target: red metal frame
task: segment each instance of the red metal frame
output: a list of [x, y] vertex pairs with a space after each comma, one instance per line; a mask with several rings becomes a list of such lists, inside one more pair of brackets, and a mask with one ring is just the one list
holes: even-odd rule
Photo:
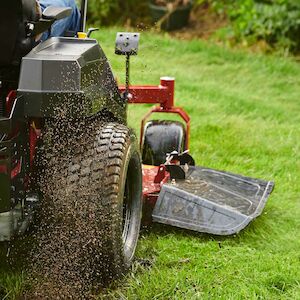
[[[156, 86], [131, 86], [129, 90], [130, 92], [128, 103], [137, 104], [159, 104], [166, 109], [174, 107], [175, 82], [175, 78], [165, 77], [161, 77], [160, 85]], [[126, 92], [126, 87], [121, 85], [119, 88], [121, 92]]]
[[[130, 91], [128, 103], [135, 104], [160, 104], [160, 106], [156, 106], [151, 109], [145, 116], [142, 120], [141, 125], [140, 143], [142, 143], [142, 139], [144, 135], [144, 130], [145, 124], [147, 120], [152, 114], [157, 113], [165, 113], [176, 114], [180, 116], [184, 121], [186, 125], [186, 134], [187, 134], [185, 144], [186, 149], [184, 150], [189, 150], [190, 130], [190, 118], [188, 114], [181, 108], [175, 106], [175, 102], [174, 98], [175, 92], [175, 79], [168, 77], [162, 77], [159, 86], [131, 86], [129, 91]], [[125, 92], [126, 88], [123, 85], [119, 88], [121, 92]]]
[[149, 225], [152, 221], [152, 212], [156, 203], [163, 184], [167, 183], [170, 179], [170, 173], [166, 171], [166, 167], [164, 165], [158, 166], [151, 166], [143, 165], [143, 201], [144, 205], [143, 218], [143, 225]]
[[6, 98], [6, 112], [8, 118], [10, 114], [14, 103], [17, 95], [17, 92], [15, 90], [11, 90], [13, 91], [10, 91]]
[[[33, 164], [34, 158], [36, 152], [36, 148], [37, 142], [41, 135], [41, 130], [36, 128], [35, 123], [33, 120], [29, 122], [29, 137], [30, 159], [30, 165], [32, 168]], [[11, 113], [11, 111], [17, 96], [17, 91], [13, 90], [11, 91], [10, 91], [6, 98], [6, 114], [8, 118]], [[17, 164], [13, 170], [11, 172], [11, 178], [15, 178], [21, 171], [22, 165], [22, 160], [18, 160]], [[0, 173], [7, 173], [7, 170], [5, 166], [0, 166]], [[12, 134], [13, 137], [18, 131], [18, 129], [15, 130], [17, 131]]]
[[[141, 122], [141, 129], [140, 142], [142, 146], [145, 125], [150, 116], [155, 113], [166, 113], [179, 115], [185, 123], [186, 127], [186, 133], [185, 150], [189, 150], [190, 130], [190, 117], [182, 108], [176, 107], [174, 98], [175, 92], [175, 78], [162, 77], [158, 86], [131, 86], [129, 90], [128, 103], [133, 104], [160, 104], [152, 108], [144, 117]], [[143, 224], [151, 223], [151, 215], [161, 189], [161, 186], [170, 179], [170, 174], [166, 171], [166, 167], [164, 165], [158, 166], [147, 166], [143, 165], [143, 197], [145, 206], [144, 211]], [[121, 93], [126, 91], [125, 86], [119, 87]]]

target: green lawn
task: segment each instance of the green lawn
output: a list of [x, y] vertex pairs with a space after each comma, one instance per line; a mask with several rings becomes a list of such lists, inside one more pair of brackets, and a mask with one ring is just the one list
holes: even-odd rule
[[[238, 173], [254, 177], [276, 181], [276, 187], [266, 206], [263, 215], [256, 220], [245, 230], [236, 236], [230, 237], [221, 237], [195, 233], [158, 225], [142, 233], [137, 253], [137, 260], [131, 273], [126, 278], [104, 293], [99, 297], [110, 299], [300, 299], [300, 111], [300, 64], [288, 59], [229, 50], [200, 41], [181, 41], [144, 32], [141, 37], [140, 56], [132, 58], [132, 84], [158, 84], [160, 76], [167, 75], [177, 77], [176, 94], [177, 104], [185, 108], [192, 118], [191, 152], [199, 165]], [[102, 30], [96, 35], [111, 61], [112, 67], [121, 82], [124, 77], [124, 58], [115, 56], [113, 52], [116, 29]], [[2, 285], [5, 292], [12, 290], [11, 296], [20, 288], [20, 276], [7, 273], [2, 269], [0, 277], [0, 296]], [[129, 108], [129, 124], [137, 129], [141, 116], [148, 110], [144, 105]]]

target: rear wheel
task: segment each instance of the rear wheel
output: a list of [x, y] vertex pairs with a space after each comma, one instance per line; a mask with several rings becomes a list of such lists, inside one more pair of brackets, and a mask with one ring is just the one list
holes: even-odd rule
[[[50, 216], [44, 218], [44, 229], [51, 232], [43, 235], [39, 242], [41, 246], [39, 258], [46, 269], [47, 278], [51, 277], [61, 281], [60, 284], [69, 283], [73, 285], [80, 275], [80, 282], [84, 281], [90, 285], [91, 281], [100, 282], [106, 282], [125, 273], [132, 263], [139, 235], [142, 210], [142, 175], [141, 162], [136, 137], [126, 126], [114, 123], [95, 123], [87, 125], [83, 133], [80, 125], [72, 129], [73, 133], [80, 132], [76, 138], [70, 136], [70, 127], [68, 127], [68, 143], [60, 132], [59, 135], [51, 133], [52, 146], [46, 151], [49, 155], [46, 173], [44, 175], [42, 190], [46, 204], [43, 212], [49, 215], [49, 206], [51, 212]], [[49, 252], [56, 252], [56, 257], [48, 259]]]
[[[141, 163], [136, 138], [124, 125], [109, 124], [105, 126], [97, 137], [98, 145], [97, 151], [101, 154], [97, 157], [102, 160], [104, 166], [102, 170], [94, 171], [95, 177], [98, 177], [98, 172], [101, 172], [101, 188], [97, 191], [102, 194], [102, 201], [101, 205], [103, 210], [102, 215], [108, 218], [102, 218], [101, 228], [107, 228], [107, 232], [101, 237], [104, 243], [102, 247], [105, 258], [104, 269], [109, 277], [112, 277], [122, 273], [129, 267], [133, 259], [139, 234], [142, 209], [142, 178]], [[100, 166], [99, 162], [95, 163]]]
[[[142, 207], [142, 176], [140, 156], [135, 135], [129, 129], [122, 125], [111, 123], [104, 125], [98, 132], [94, 143], [91, 147], [92, 152], [91, 156], [86, 157], [74, 158], [69, 170], [71, 170], [68, 177], [69, 183], [81, 186], [86, 185], [92, 195], [95, 193], [99, 195], [99, 228], [99, 235], [98, 237], [101, 241], [101, 251], [100, 255], [103, 259], [99, 263], [102, 267], [102, 273], [106, 278], [112, 278], [121, 274], [129, 267], [132, 261], [138, 239], [140, 227]], [[89, 165], [88, 169], [85, 167]]]

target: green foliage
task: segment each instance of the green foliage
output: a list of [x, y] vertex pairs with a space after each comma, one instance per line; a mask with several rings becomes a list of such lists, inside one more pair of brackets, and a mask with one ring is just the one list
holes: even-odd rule
[[[225, 32], [224, 38], [232, 40], [236, 42], [247, 42], [247, 44], [251, 44], [261, 40], [265, 41], [272, 47], [294, 52], [300, 51], [300, 0], [199, 0], [195, 0], [194, 3], [200, 5], [206, 2], [210, 2], [215, 11], [222, 14], [226, 14], [230, 21], [230, 25]], [[149, 15], [147, 7], [148, 1], [144, 0], [139, 1], [135, 0], [130, 0], [126, 1], [120, 0], [89, 0], [89, 22], [99, 25], [110, 25], [123, 24], [129, 20], [130, 24], [144, 23]]]
[[89, 0], [89, 22], [100, 25], [113, 25], [123, 23], [128, 19], [134, 22], [140, 21], [146, 14], [146, 6], [147, 2], [145, 0], [141, 1], [131, 0], [124, 1], [120, 0]]
[[233, 0], [211, 0], [213, 7], [219, 12], [226, 13], [231, 21], [231, 33], [237, 41], [245, 39], [249, 41], [265, 40], [269, 45], [286, 49], [287, 50], [295, 52], [300, 50], [300, 1], [296, 0], [241, 0], [237, 1]]
[[106, 22], [107, 18], [109, 18], [113, 10], [117, 9], [118, 1], [116, 0], [90, 0], [89, 3], [89, 21], [93, 23], [102, 23]]

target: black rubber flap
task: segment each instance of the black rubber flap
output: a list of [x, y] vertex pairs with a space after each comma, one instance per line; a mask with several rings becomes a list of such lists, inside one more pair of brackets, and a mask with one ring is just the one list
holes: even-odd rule
[[229, 235], [237, 233], [243, 229], [255, 218], [261, 214], [268, 198], [274, 187], [274, 183], [246, 177], [225, 172], [199, 167], [190, 167], [187, 178], [171, 184], [164, 184], [153, 212], [153, 221], [191, 230], [219, 235]]

